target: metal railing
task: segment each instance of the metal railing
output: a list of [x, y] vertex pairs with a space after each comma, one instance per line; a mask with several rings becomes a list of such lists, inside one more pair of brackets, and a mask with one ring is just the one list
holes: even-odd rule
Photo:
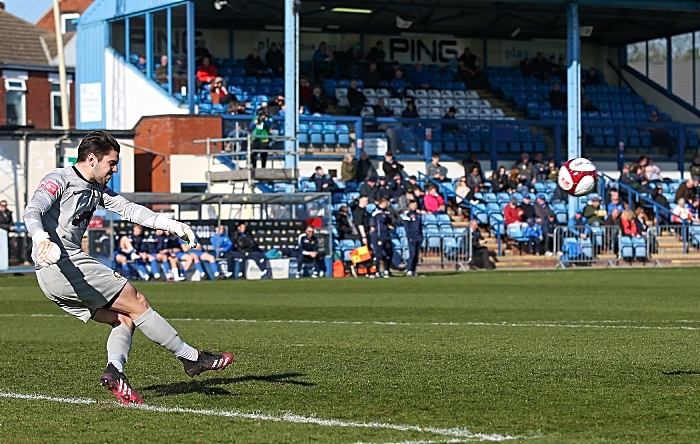
[[606, 263], [611, 267], [615, 267], [621, 256], [621, 232], [618, 226], [592, 226], [587, 225], [575, 227], [565, 226], [557, 227], [554, 231], [554, 252], [559, 258], [559, 263], [564, 269], [572, 265], [590, 265], [594, 263]]

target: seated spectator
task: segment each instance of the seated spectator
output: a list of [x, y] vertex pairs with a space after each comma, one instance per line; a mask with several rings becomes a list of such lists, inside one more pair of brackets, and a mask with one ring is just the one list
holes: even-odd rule
[[586, 86], [598, 86], [602, 84], [602, 80], [595, 68], [590, 68], [587, 73], [582, 80], [582, 84]]
[[323, 259], [319, 252], [319, 244], [318, 239], [315, 235], [315, 231], [314, 227], [310, 225], [306, 227], [305, 232], [298, 237], [298, 253], [296, 279], [308, 275], [316, 279], [319, 275], [323, 277]]
[[427, 212], [425, 205], [425, 194], [423, 190], [419, 187], [417, 187], [413, 189], [413, 194], [414, 192], [415, 199], [418, 203], [418, 208], [421, 213], [422, 214], [426, 214]]
[[599, 111], [599, 109], [589, 100], [585, 94], [585, 90], [582, 86], [581, 91], [581, 110], [586, 112]]
[[534, 68], [529, 58], [526, 58], [521, 61], [520, 66], [521, 75], [524, 77], [534, 76]]
[[314, 93], [310, 86], [308, 79], [302, 77], [299, 81], [300, 82], [299, 93], [299, 98], [301, 105], [308, 107], [314, 97]]
[[406, 107], [402, 112], [401, 117], [404, 118], [419, 118], [419, 115], [417, 109], [413, 100], [409, 100], [406, 105]]
[[675, 199], [677, 204], [682, 198], [686, 202], [692, 202], [697, 195], [697, 191], [698, 183], [694, 178], [690, 177], [687, 181], [681, 184], [680, 185], [676, 192]]
[[[470, 244], [472, 248], [471, 255], [473, 259], [480, 259], [480, 264], [482, 268], [490, 269], [494, 269], [495, 265], [490, 260], [489, 250], [486, 246], [487, 241], [482, 236], [478, 227], [478, 223], [476, 220], [472, 219], [469, 224], [469, 234], [471, 239]], [[473, 269], [477, 268], [477, 263], [476, 260], [470, 263], [470, 268]]]
[[557, 184], [551, 200], [553, 202], [568, 202], [569, 195]]
[[198, 67], [200, 65], [205, 57], [207, 57], [211, 60], [213, 56], [206, 47], [206, 41], [203, 39], [198, 39], [195, 50], [195, 63]]
[[524, 213], [523, 209], [519, 207], [517, 199], [514, 196], [504, 208], [504, 225], [507, 227], [514, 223], [522, 223]]
[[341, 179], [343, 182], [354, 181], [355, 179], [357, 168], [357, 162], [354, 156], [348, 153], [344, 158], [341, 165]]
[[360, 240], [360, 235], [356, 225], [354, 223], [352, 217], [351, 218], [348, 211], [348, 207], [343, 205], [339, 208], [338, 213], [336, 217], [336, 228], [338, 232], [338, 239], [341, 240], [347, 239], [356, 240]]
[[404, 166], [398, 162], [390, 151], [385, 152], [385, 158], [382, 167], [386, 177], [394, 177], [397, 173], [399, 174], [404, 170]]
[[556, 162], [554, 158], [550, 158], [548, 162], [548, 167], [549, 173], [547, 177], [547, 180], [555, 182], [558, 180], [559, 168], [556, 164]]
[[[662, 207], [666, 209], [670, 208], [669, 202], [663, 193], [663, 189], [661, 185], [657, 184], [652, 195], [653, 200]], [[661, 225], [666, 225], [670, 223], [670, 219], [668, 214], [660, 210], [657, 214], [657, 219], [656, 224]]]
[[422, 187], [421, 186], [418, 182], [417, 178], [415, 175], [411, 175], [408, 179], [408, 183], [407, 187], [414, 190], [418, 189], [422, 191]]
[[397, 199], [397, 207], [396, 209], [400, 214], [409, 210], [409, 204], [412, 202], [416, 202], [416, 200], [413, 189], [406, 188], [405, 193]]
[[606, 208], [607, 210], [607, 214], [611, 213], [613, 209], [617, 209], [620, 214], [625, 208], [622, 202], [621, 203], [619, 192], [616, 190], [610, 190], [610, 197], [609, 202]]
[[350, 115], [360, 116], [361, 112], [367, 101], [366, 96], [362, 92], [358, 90], [358, 85], [356, 80], [352, 80], [349, 87], [347, 97], [350, 107], [349, 111]]
[[508, 175], [505, 167], [501, 166], [496, 171], [495, 169], [490, 177], [489, 181], [491, 185], [491, 191], [494, 193], [507, 192], [508, 188]]
[[646, 213], [642, 207], [638, 207], [635, 211], [635, 219], [634, 221], [636, 225], [638, 236], [646, 237], [648, 232], [648, 228], [647, 217]]
[[[459, 125], [452, 123], [444, 123], [440, 125], [443, 132], [459, 132], [460, 130]], [[447, 112], [443, 117], [443, 119], [451, 120], [455, 120], [456, 111], [456, 107], [450, 107]]]
[[377, 88], [381, 87], [381, 77], [377, 69], [377, 63], [371, 62], [368, 67], [368, 69], [362, 77], [364, 87], [369, 88]]
[[603, 225], [607, 227], [618, 227], [622, 231], [622, 225], [620, 217], [625, 210], [620, 210], [615, 206], [609, 213]]
[[259, 77], [264, 76], [268, 74], [267, 68], [264, 61], [261, 59], [258, 48], [254, 48], [245, 61], [245, 67], [246, 75], [250, 76]]
[[561, 91], [559, 83], [555, 83], [552, 85], [552, 89], [549, 93], [549, 101], [551, 106], [553, 110], [567, 111], [567, 107], [568, 101], [566, 93]]
[[368, 246], [368, 240], [370, 232], [370, 218], [367, 209], [370, 199], [365, 195], [360, 195], [357, 201], [357, 205], [352, 210], [352, 219], [358, 232], [363, 245]]
[[314, 52], [312, 60], [315, 77], [318, 81], [324, 79], [330, 70], [330, 64], [332, 59], [332, 55], [328, 51], [326, 42], [320, 42], [318, 49]]
[[526, 178], [522, 177], [519, 177], [520, 182], [516, 188], [514, 192], [522, 194], [524, 195], [529, 193], [529, 186]]
[[436, 153], [432, 153], [431, 162], [426, 165], [426, 175], [429, 177], [441, 182], [447, 181], [446, 175], [448, 170], [439, 163], [440, 155]]
[[518, 174], [519, 179], [525, 179], [528, 186], [530, 186], [537, 181], [534, 168], [529, 158], [529, 153], [522, 153], [520, 161], [516, 162], [513, 167], [513, 169], [518, 169], [519, 173]]
[[366, 152], [363, 149], [360, 153], [360, 159], [357, 163], [355, 179], [356, 182], [361, 182], [365, 181], [369, 177], [374, 176], [376, 181], [377, 170], [369, 158]]
[[568, 228], [568, 235], [570, 236], [577, 237], [585, 241], [590, 235], [591, 230], [586, 218], [583, 215], [583, 210], [579, 208], [576, 211], [574, 216], [569, 219], [567, 224]]
[[382, 117], [389, 117], [393, 116], [393, 111], [385, 106], [385, 102], [384, 98], [378, 98], [377, 104], [373, 108], [375, 118]]
[[474, 54], [472, 54], [470, 48], [465, 47], [462, 55], [457, 59], [458, 67], [457, 78], [465, 83], [466, 87], [472, 89], [482, 87], [484, 87], [486, 82], [486, 76], [480, 66], [478, 57]]
[[526, 219], [527, 226], [524, 231], [524, 235], [528, 240], [528, 246], [529, 254], [534, 254], [538, 256], [541, 254], [541, 249], [542, 243], [544, 239], [543, 232], [541, 225], [541, 220], [530, 217]]
[[547, 180], [549, 173], [549, 169], [548, 165], [544, 162], [542, 153], [536, 153], [534, 157], [533, 168], [535, 173], [535, 177], [537, 181], [542, 181]]
[[696, 180], [700, 180], [700, 156], [695, 156], [693, 159], [691, 164], [689, 168], [690, 177]]
[[475, 153], [470, 153], [467, 159], [462, 162], [463, 168], [464, 166], [465, 176], [469, 175], [472, 171], [475, 166], [478, 170], [479, 176], [483, 184], [485, 177], [480, 162], [478, 161]]
[[208, 56], [203, 57], [201, 65], [198, 68], [196, 73], [198, 81], [205, 84], [209, 83], [217, 77], [217, 71], [213, 64], [211, 64], [211, 60]]
[[[246, 259], [254, 261], [262, 273], [262, 278], [268, 277], [270, 272], [270, 267], [268, 259], [261, 250], [258, 244], [254, 238], [246, 232], [246, 222], [240, 221], [237, 227], [237, 232], [233, 241], [237, 251], [243, 253]], [[244, 270], [246, 268], [244, 262]]]
[[[245, 259], [245, 255], [235, 250], [233, 243], [229, 236], [226, 233], [226, 227], [223, 225], [218, 225], [215, 229], [215, 234], [211, 236], [210, 241], [216, 257], [226, 259], [228, 268], [228, 272], [224, 274], [226, 278], [232, 276], [235, 269], [236, 261], [242, 264]], [[240, 266], [237, 278], [238, 277], [243, 277], [243, 271]]]
[[481, 176], [478, 167], [474, 165], [470, 174], [466, 176], [467, 186], [474, 192], [480, 192], [481, 186]]
[[433, 79], [430, 73], [423, 71], [423, 67], [421, 62], [417, 62], [415, 65], [415, 71], [413, 74], [413, 78], [412, 85], [417, 88], [430, 89], [433, 85]]
[[276, 43], [271, 43], [267, 52], [265, 56], [265, 62], [267, 66], [272, 72], [274, 77], [282, 77], [284, 74], [284, 55], [279, 49]]
[[332, 192], [335, 188], [335, 184], [332, 177], [328, 174], [324, 173], [323, 169], [320, 165], [315, 168], [315, 173], [309, 179], [315, 183], [317, 192]]
[[383, 41], [377, 41], [374, 47], [370, 49], [369, 53], [367, 54], [366, 59], [368, 62], [375, 63], [379, 66], [379, 65], [384, 63], [386, 55], [383, 49]]
[[544, 256], [553, 256], [554, 237], [554, 233], [556, 229], [560, 225], [556, 218], [556, 216], [553, 212], [548, 214], [547, 218], [542, 221], [542, 228], [544, 247]]
[[624, 210], [621, 216], [622, 235], [626, 236], [639, 237], [639, 233], [637, 230], [637, 225], [635, 221], [636, 217], [633, 211], [629, 210]]
[[309, 106], [309, 111], [313, 114], [324, 114], [328, 108], [328, 104], [323, 96], [320, 87], [313, 88], [313, 96], [309, 103], [308, 108]]
[[238, 100], [234, 94], [230, 94], [224, 85], [222, 77], [216, 77], [211, 83], [210, 93], [211, 99], [213, 104], [237, 104]]
[[365, 196], [369, 199], [369, 202], [375, 203], [380, 199], [378, 194], [379, 190], [377, 187], [377, 178], [376, 174], [371, 174], [367, 179], [360, 188], [360, 195]]
[[520, 185], [520, 170], [517, 168], [513, 168], [508, 175], [506, 182], [507, 186], [506, 191], [510, 193], [514, 193]]
[[404, 97], [406, 87], [407, 87], [406, 81], [403, 77], [403, 73], [401, 70], [397, 70], [394, 77], [391, 81], [390, 84], [394, 97], [398, 97], [400, 98]]
[[147, 61], [144, 55], [138, 55], [138, 60], [136, 64], [136, 68], [140, 70], [141, 72], [146, 73], [147, 67]]
[[470, 201], [470, 193], [473, 198], [473, 193], [471, 188], [468, 185], [467, 176], [462, 176], [455, 187], [454, 191], [457, 196], [456, 203], [459, 204], [464, 201]]
[[378, 200], [385, 199], [390, 201], [393, 195], [393, 191], [391, 186], [385, 176], [379, 176], [378, 181], [377, 190], [377, 194]]
[[444, 200], [438, 192], [438, 188], [434, 185], [430, 185], [428, 188], [428, 192], [424, 198], [424, 203], [426, 211], [433, 214], [438, 213], [445, 213], [445, 207]]
[[396, 72], [400, 70], [400, 65], [398, 61], [393, 61], [391, 65], [391, 69], [387, 72], [387, 75], [386, 80], [389, 82], [395, 78], [396, 78]]
[[646, 164], [644, 168], [644, 176], [648, 182], [658, 182], [663, 181], [663, 177], [662, 177], [660, 168], [655, 164], [653, 163], [652, 159], [647, 159]]
[[549, 67], [546, 59], [543, 53], [539, 52], [536, 56], [531, 63], [533, 67], [533, 75], [538, 77], [544, 82], [549, 71]]
[[583, 216], [587, 219], [588, 223], [592, 225], [600, 225], [604, 220], [607, 215], [607, 210], [599, 208], [602, 202], [601, 196], [593, 195], [587, 204], [584, 208], [583, 212]]
[[519, 206], [523, 212], [521, 220], [526, 221], [531, 218], [534, 219], [536, 218], [536, 212], [534, 207], [531, 202], [531, 197], [529, 193], [524, 193], [522, 202]]
[[162, 55], [160, 59], [160, 65], [156, 67], [155, 72], [155, 78], [158, 83], [163, 84], [168, 83], [169, 74], [168, 63], [168, 59], [167, 55]]
[[688, 207], [684, 198], [678, 199], [676, 207], [673, 210], [672, 223], [691, 222], [696, 222], [693, 218], [692, 212]]
[[7, 231], [14, 231], [13, 215], [12, 211], [8, 209], [8, 204], [6, 200], [0, 200], [0, 229]]
[[[650, 193], [651, 191], [649, 187], [649, 184], [644, 175], [644, 168], [638, 165], [635, 170], [637, 172], [630, 173], [628, 179], [630, 180], [629, 185], [631, 188], [641, 193]], [[625, 183], [625, 181], [623, 180], [620, 182]]]
[[554, 213], [553, 211], [546, 201], [545, 195], [540, 194], [536, 196], [536, 198], [534, 206], [535, 214], [536, 219], [538, 219], [542, 221], [546, 221], [549, 215]]
[[407, 187], [405, 183], [402, 182], [402, 174], [398, 173], [394, 175], [392, 183], [390, 184], [392, 189], [391, 202], [395, 202], [402, 196], [406, 193]]

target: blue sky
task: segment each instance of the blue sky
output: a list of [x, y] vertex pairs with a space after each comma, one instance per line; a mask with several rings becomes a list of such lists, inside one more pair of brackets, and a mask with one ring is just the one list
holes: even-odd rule
[[6, 11], [31, 23], [36, 23], [38, 19], [42, 17], [51, 7], [52, 9], [53, 1], [51, 0], [4, 0]]

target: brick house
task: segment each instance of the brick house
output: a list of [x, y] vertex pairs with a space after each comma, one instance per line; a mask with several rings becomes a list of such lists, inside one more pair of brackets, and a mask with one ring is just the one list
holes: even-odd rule
[[[59, 77], [55, 34], [19, 18], [4, 10], [4, 5], [0, 1], [0, 126], [15, 127], [33, 127], [37, 129], [62, 129]], [[74, 110], [75, 106], [74, 75], [74, 68], [68, 67], [67, 74], [69, 84], [70, 124], [71, 128], [75, 127]], [[64, 44], [69, 43], [76, 33], [70, 32], [64, 35]]]

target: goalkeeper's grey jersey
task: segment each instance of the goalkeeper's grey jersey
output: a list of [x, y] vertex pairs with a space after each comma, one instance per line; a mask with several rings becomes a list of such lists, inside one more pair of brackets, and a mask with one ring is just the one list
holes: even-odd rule
[[[81, 251], [81, 240], [98, 205], [118, 214], [127, 220], [152, 228], [167, 230], [168, 217], [158, 215], [147, 208], [130, 202], [107, 187], [94, 182], [88, 182], [74, 166], [55, 170], [43, 178], [26, 207], [24, 214], [24, 220], [28, 231], [31, 236], [38, 232], [46, 231], [53, 242], [59, 246], [62, 256], [70, 256]], [[33, 250], [32, 257], [36, 263], [36, 255]]]

